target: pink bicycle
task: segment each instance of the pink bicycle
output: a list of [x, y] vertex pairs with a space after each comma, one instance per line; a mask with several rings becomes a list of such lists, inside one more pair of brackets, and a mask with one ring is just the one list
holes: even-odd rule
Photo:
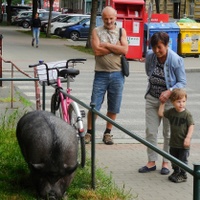
[[38, 76], [40, 81], [45, 81], [47, 85], [52, 85], [55, 89], [54, 93], [51, 98], [51, 112], [58, 116], [71, 125], [75, 128], [78, 138], [80, 142], [80, 148], [81, 152], [79, 157], [80, 161], [78, 161], [83, 168], [85, 165], [86, 155], [84, 135], [85, 135], [84, 130], [83, 122], [82, 118], [85, 117], [85, 110], [80, 110], [78, 104], [69, 97], [64, 93], [62, 83], [67, 83], [66, 93], [70, 95], [72, 90], [70, 87], [70, 82], [74, 81], [74, 78], [79, 74], [79, 70], [73, 67], [78, 63], [83, 63], [87, 59], [78, 58], [76, 59], [70, 59], [66, 61], [54, 62], [48, 63], [40, 62], [39, 64], [28, 66], [31, 67], [37, 67]]

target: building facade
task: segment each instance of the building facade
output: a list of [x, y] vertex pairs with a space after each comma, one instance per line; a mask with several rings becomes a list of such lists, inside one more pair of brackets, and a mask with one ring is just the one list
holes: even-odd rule
[[[177, 19], [182, 18], [185, 16], [191, 18], [196, 19], [200, 19], [200, 0], [160, 0], [159, 5], [160, 14], [161, 13], [169, 14], [169, 17]], [[60, 10], [63, 8], [67, 8], [71, 10], [75, 13], [80, 13], [84, 14], [91, 13], [92, 1], [93, 0], [56, 0], [60, 2], [59, 3]], [[108, 0], [98, 0], [98, 11], [100, 14], [102, 10]], [[153, 13], [156, 13], [156, 9], [155, 0], [144, 0], [146, 3], [146, 10], [148, 10], [149, 2], [153, 2]], [[134, 1], [132, 2], [136, 1], [138, 0], [132, 0]]]
[[[160, 9], [160, 13], [165, 13], [169, 14], [170, 18], [174, 18], [176, 19], [183, 18], [184, 16], [195, 19], [200, 19], [200, 0], [160, 0], [160, 4], [159, 5]], [[155, 0], [146, 0], [146, 8], [148, 11], [148, 6], [150, 1], [153, 2], [153, 12], [156, 13], [156, 9]]]
[[[74, 13], [78, 13], [87, 14], [91, 13], [92, 1], [93, 0], [59, 0], [61, 1], [60, 3], [60, 7], [63, 8], [67, 8], [72, 9]], [[105, 5], [105, 0], [98, 0], [98, 12], [101, 12], [102, 9]]]

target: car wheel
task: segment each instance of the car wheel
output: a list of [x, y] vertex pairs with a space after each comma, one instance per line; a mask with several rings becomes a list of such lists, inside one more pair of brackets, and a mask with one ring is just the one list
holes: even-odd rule
[[22, 27], [25, 28], [29, 28], [30, 25], [29, 22], [25, 21], [22, 23]]
[[54, 33], [56, 35], [60, 35], [61, 31], [61, 29], [59, 28], [57, 28]]
[[72, 39], [74, 41], [78, 40], [79, 38], [80, 37], [78, 32], [76, 31], [72, 31], [70, 34], [70, 39]]

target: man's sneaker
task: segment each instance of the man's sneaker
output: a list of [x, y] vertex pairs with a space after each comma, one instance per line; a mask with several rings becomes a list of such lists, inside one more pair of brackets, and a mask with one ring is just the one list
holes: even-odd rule
[[180, 173], [178, 174], [172, 178], [172, 181], [176, 183], [186, 182], [187, 180], [187, 175], [185, 174]]
[[85, 144], [89, 144], [91, 141], [91, 134], [90, 133], [86, 133], [85, 136]]
[[115, 144], [114, 143], [112, 139], [113, 135], [109, 134], [110, 133], [105, 133], [103, 137], [103, 140], [104, 144], [109, 145]]

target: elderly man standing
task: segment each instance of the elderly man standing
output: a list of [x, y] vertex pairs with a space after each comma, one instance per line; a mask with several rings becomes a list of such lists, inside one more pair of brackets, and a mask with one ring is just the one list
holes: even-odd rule
[[[95, 28], [92, 33], [92, 46], [95, 56], [95, 74], [93, 83], [93, 87], [91, 99], [91, 103], [94, 103], [97, 110], [100, 110], [102, 104], [104, 100], [104, 97], [107, 91], [107, 116], [115, 121], [117, 113], [119, 113], [122, 99], [122, 95], [124, 83], [124, 78], [121, 67], [121, 55], [127, 53], [128, 49], [128, 44], [125, 29], [122, 29], [122, 35], [120, 40], [119, 35], [119, 27], [116, 26], [116, 18], [117, 14], [116, 10], [111, 7], [107, 6], [102, 11], [102, 17], [104, 24], [103, 26]], [[113, 143], [111, 132], [112, 127], [111, 123], [107, 122], [105, 130], [103, 136], [103, 142], [108, 145], [112, 145]], [[88, 119], [87, 132], [85, 136], [85, 142], [90, 144], [91, 138], [92, 128], [91, 113], [89, 110], [88, 115]]]

